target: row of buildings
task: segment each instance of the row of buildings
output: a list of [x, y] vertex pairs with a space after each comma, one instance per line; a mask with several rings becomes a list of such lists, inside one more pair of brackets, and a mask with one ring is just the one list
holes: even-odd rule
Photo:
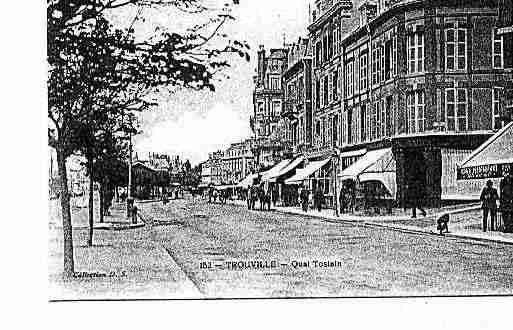
[[[345, 178], [382, 187], [388, 197], [400, 202], [407, 200], [408, 187], [418, 185], [425, 187], [428, 204], [438, 204], [445, 200], [475, 198], [483, 182], [471, 181], [457, 182], [457, 167], [469, 154], [512, 119], [513, 107], [513, 6], [511, 0], [443, 0], [383, 0], [375, 1], [316, 0], [310, 15], [307, 35], [279, 49], [266, 50], [264, 46], [260, 46], [253, 93], [254, 113], [250, 121], [255, 137], [244, 143], [253, 163], [253, 172], [265, 172], [286, 159], [291, 163], [273, 181], [279, 184], [307, 185], [312, 189], [322, 189], [328, 205], [332, 205]], [[226, 153], [210, 158], [225, 160]], [[247, 172], [232, 177], [234, 182], [244, 176]]]
[[206, 186], [211, 185], [215, 186], [228, 185], [235, 185], [237, 184], [248, 175], [255, 171], [254, 158], [252, 150], [253, 139], [249, 139], [237, 143], [233, 143], [225, 150], [220, 150], [209, 154], [208, 160], [201, 164], [202, 171], [201, 176], [201, 185]]

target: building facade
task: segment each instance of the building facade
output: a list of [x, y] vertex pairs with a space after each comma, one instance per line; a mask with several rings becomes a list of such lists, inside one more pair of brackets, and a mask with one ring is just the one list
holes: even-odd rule
[[392, 148], [396, 167], [397, 201], [408, 200], [408, 187], [414, 185], [425, 186], [427, 201], [431, 204], [437, 204], [443, 199], [458, 199], [481, 187], [469, 185], [463, 188], [456, 180], [456, 165], [511, 118], [505, 105], [510, 103], [513, 86], [513, 62], [511, 36], [498, 35], [501, 1], [382, 1], [374, 2], [368, 1], [359, 6], [359, 26], [342, 40], [341, 47], [344, 76], [341, 135], [342, 151]]
[[284, 99], [282, 81], [282, 75], [287, 63], [287, 49], [270, 49], [268, 53], [264, 46], [260, 46], [257, 56], [258, 61], [257, 68], [257, 74], [254, 78], [254, 84], [253, 99], [254, 113], [251, 119], [251, 125], [254, 135], [252, 145], [252, 151], [255, 161], [255, 165], [258, 170], [262, 170], [271, 166], [282, 158], [285, 151], [290, 148], [290, 144], [285, 139], [286, 128], [287, 123], [282, 117], [284, 103]]
[[301, 154], [311, 150], [313, 146], [312, 131], [312, 121], [313, 117], [312, 108], [312, 90], [310, 87], [312, 83], [312, 61], [310, 51], [309, 38], [299, 38], [296, 42], [290, 45], [288, 49], [288, 58], [285, 70], [282, 75], [282, 82], [284, 89], [284, 106], [282, 116], [285, 120], [287, 124], [286, 131], [286, 140], [291, 142], [293, 155]]
[[251, 140], [247, 140], [238, 143], [234, 143], [224, 151], [222, 162], [222, 184], [233, 185], [238, 183], [248, 175], [252, 173], [254, 169], [254, 158], [251, 149]]

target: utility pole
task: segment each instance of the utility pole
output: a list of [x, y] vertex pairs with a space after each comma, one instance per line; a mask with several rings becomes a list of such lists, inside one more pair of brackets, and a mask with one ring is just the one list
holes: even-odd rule
[[132, 197], [132, 174], [133, 158], [132, 153], [133, 155], [132, 131], [132, 121], [130, 118], [129, 137], [129, 150], [128, 171], [128, 184], [127, 191], [126, 208], [126, 212], [127, 218], [130, 218], [132, 214], [131, 213], [133, 207], [134, 201]]

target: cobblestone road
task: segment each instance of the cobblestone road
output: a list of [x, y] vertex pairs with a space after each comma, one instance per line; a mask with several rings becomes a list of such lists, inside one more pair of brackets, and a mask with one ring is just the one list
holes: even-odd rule
[[205, 296], [213, 298], [244, 297], [298, 297], [436, 295], [452, 295], [513, 293], [513, 247], [491, 243], [480, 243], [472, 241], [402, 233], [390, 230], [364, 227], [353, 224], [331, 223], [308, 217], [290, 215], [274, 212], [247, 211], [244, 207], [231, 205], [211, 205], [200, 199], [173, 201], [165, 207], [160, 204], [145, 204], [143, 210], [156, 221], [152, 236], [157, 244], [161, 244]]

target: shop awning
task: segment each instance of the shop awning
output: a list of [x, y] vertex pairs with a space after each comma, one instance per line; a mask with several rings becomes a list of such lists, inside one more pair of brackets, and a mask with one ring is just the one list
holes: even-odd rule
[[385, 148], [387, 149], [382, 149], [370, 151], [355, 163], [343, 171], [338, 177], [342, 180], [351, 179], [362, 183], [369, 182], [380, 182], [387, 190], [391, 196], [395, 197], [397, 191], [396, 176], [396, 163], [391, 148]]
[[238, 187], [238, 185], [222, 185], [220, 186], [216, 186], [215, 188], [219, 190], [233, 189]]
[[513, 168], [513, 122], [507, 125], [467, 157], [458, 168], [457, 173], [458, 180], [482, 179], [489, 178], [498, 178], [502, 177]]
[[279, 175], [280, 171], [284, 169], [292, 160], [290, 159], [285, 159], [287, 160], [283, 160], [277, 164], [272, 168], [266, 172], [262, 173], [262, 181], [268, 181], [272, 178], [274, 178]]
[[236, 187], [247, 188], [252, 185], [253, 185], [254, 180], [258, 177], [258, 174], [251, 174], [249, 175], [238, 183]]
[[352, 165], [347, 168], [341, 172], [339, 176], [342, 180], [351, 179], [356, 180], [360, 174], [376, 163], [389, 152], [391, 153], [391, 148], [383, 149], [368, 151], [365, 155]]
[[321, 161], [314, 161], [309, 163], [306, 167], [302, 169], [298, 169], [295, 175], [285, 181], [286, 184], [298, 184], [309, 178], [310, 176], [320, 169], [330, 161], [330, 159], [329, 158]]
[[305, 159], [305, 158], [301, 156], [299, 157], [298, 157], [293, 160], [282, 169], [275, 175], [271, 177], [267, 178], [269, 182], [276, 182], [276, 180], [280, 177], [285, 175], [289, 173], [298, 167]]
[[359, 149], [359, 150], [344, 152], [340, 153], [340, 157], [341, 159], [346, 158], [361, 156], [365, 155], [367, 153], [367, 149]]

